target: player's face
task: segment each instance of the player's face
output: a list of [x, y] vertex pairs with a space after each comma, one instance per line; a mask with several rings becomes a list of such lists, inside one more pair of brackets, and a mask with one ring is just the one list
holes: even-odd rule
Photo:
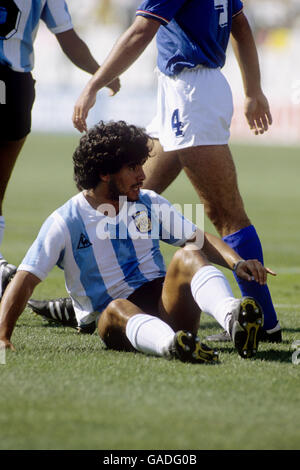
[[129, 201], [134, 201], [138, 200], [139, 196], [140, 188], [142, 187], [145, 176], [142, 165], [125, 165], [119, 172], [112, 176], [109, 184], [110, 196], [112, 200], [118, 200], [119, 196], [126, 196]]

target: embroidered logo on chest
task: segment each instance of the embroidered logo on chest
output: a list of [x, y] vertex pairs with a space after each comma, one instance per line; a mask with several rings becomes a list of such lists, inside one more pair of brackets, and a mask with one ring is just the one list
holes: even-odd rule
[[136, 227], [141, 233], [146, 233], [150, 231], [151, 231], [152, 226], [151, 224], [151, 220], [149, 217], [147, 212], [145, 211], [139, 211], [133, 216]]

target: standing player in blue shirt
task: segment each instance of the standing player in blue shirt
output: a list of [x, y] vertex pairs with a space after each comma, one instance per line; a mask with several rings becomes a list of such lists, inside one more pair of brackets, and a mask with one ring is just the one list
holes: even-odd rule
[[[231, 90], [220, 69], [224, 66], [227, 45], [231, 34], [234, 49], [241, 70], [246, 97], [245, 114], [250, 128], [256, 134], [263, 134], [272, 122], [268, 102], [261, 89], [259, 63], [254, 39], [240, 0], [146, 0], [138, 7], [136, 20], [117, 42], [102, 67], [88, 83], [76, 104], [73, 117], [74, 126], [80, 131], [85, 130], [88, 111], [94, 105], [97, 91], [123, 72], [137, 59], [155, 35], [157, 40], [159, 77], [158, 82], [158, 106], [157, 115], [147, 130], [157, 141], [155, 151], [156, 158], [151, 159], [145, 169], [147, 177], [144, 186], [160, 193], [172, 182], [183, 168], [190, 179], [206, 209], [207, 214], [224, 240], [245, 259], [256, 258], [263, 262], [262, 246], [255, 229], [248, 217], [238, 188], [236, 170], [228, 144], [230, 125], [233, 111]], [[281, 341], [281, 331], [268, 287], [245, 282], [237, 278], [242, 293], [257, 298], [265, 313], [264, 340]]]
[[[134, 350], [163, 357], [175, 357], [188, 362], [215, 362], [217, 356], [213, 350], [201, 344], [197, 335], [201, 310], [212, 315], [228, 332], [239, 354], [245, 359], [256, 354], [263, 317], [260, 307], [253, 298], [235, 299], [223, 272], [210, 264], [212, 262], [231, 269], [247, 282], [253, 277], [257, 283], [264, 285], [269, 271], [257, 260], [242, 260], [240, 256], [218, 237], [201, 231], [193, 223], [186, 219], [165, 199], [153, 191], [141, 189], [145, 177], [143, 166], [149, 155], [149, 137], [140, 128], [121, 122], [100, 123], [83, 136], [73, 156], [75, 180], [81, 191], [48, 217], [5, 292], [0, 307], [0, 341], [8, 348], [12, 348], [11, 337], [16, 322], [37, 284], [44, 279], [56, 264], [64, 270], [66, 286], [74, 307], [79, 328], [93, 330], [97, 324], [99, 335], [107, 346], [113, 349], [130, 351]], [[166, 269], [160, 249], [160, 241], [180, 247]]]
[[[74, 30], [66, 2], [62, 0], [0, 0], [0, 246], [3, 238], [5, 224], [2, 209], [5, 192], [17, 158], [31, 129], [31, 112], [35, 97], [35, 82], [31, 73], [34, 66], [34, 54], [33, 45], [39, 25], [40, 20], [43, 20], [49, 29], [56, 37], [64, 53], [76, 66], [91, 74], [95, 73], [99, 66], [91, 54], [87, 46], [78, 36]], [[8, 265], [0, 252], [0, 299], [9, 279], [16, 269], [13, 265]], [[116, 93], [120, 86], [118, 78], [109, 85], [112, 94]]]

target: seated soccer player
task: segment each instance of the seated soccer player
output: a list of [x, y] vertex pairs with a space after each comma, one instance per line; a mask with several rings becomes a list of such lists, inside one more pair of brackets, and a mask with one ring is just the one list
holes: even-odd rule
[[[201, 310], [213, 316], [229, 334], [239, 354], [244, 358], [255, 356], [264, 313], [252, 297], [234, 298], [229, 284], [222, 272], [210, 263], [214, 263], [235, 270], [236, 274], [246, 281], [254, 280], [262, 285], [266, 283], [268, 273], [275, 274], [256, 260], [244, 260], [218, 237], [203, 232], [178, 212], [166, 199], [152, 191], [141, 189], [145, 177], [143, 166], [149, 155], [149, 138], [140, 128], [122, 122], [99, 123], [82, 137], [73, 157], [75, 182], [81, 191], [48, 217], [5, 292], [0, 307], [0, 338], [8, 348], [14, 349], [10, 340], [16, 323], [38, 283], [44, 280], [55, 264], [64, 269], [66, 286], [76, 314], [76, 322], [80, 330], [93, 330], [96, 323], [101, 338], [109, 349], [134, 351], [192, 362], [215, 362], [219, 355], [201, 342], [197, 335]], [[160, 240], [179, 247], [167, 270], [159, 246]]]

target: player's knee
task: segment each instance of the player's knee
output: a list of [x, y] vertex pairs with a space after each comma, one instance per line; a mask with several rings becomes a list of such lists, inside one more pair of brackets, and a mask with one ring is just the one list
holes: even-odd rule
[[122, 310], [123, 312], [126, 308], [126, 299], [113, 299], [108, 305], [103, 313], [104, 314], [107, 325], [112, 326], [114, 326], [119, 323], [120, 319], [120, 316], [122, 316]]
[[187, 246], [178, 250], [174, 255], [174, 259], [178, 273], [183, 277], [189, 282], [190, 278], [199, 267], [208, 263], [201, 251], [197, 249], [194, 250]]
[[125, 329], [127, 320], [124, 314], [126, 311], [126, 307], [127, 299], [116, 299], [111, 301], [102, 314], [99, 320], [98, 325], [98, 331], [99, 335], [103, 341], [107, 348], [122, 351], [120, 350], [130, 351], [132, 350], [131, 346], [125, 335]]

